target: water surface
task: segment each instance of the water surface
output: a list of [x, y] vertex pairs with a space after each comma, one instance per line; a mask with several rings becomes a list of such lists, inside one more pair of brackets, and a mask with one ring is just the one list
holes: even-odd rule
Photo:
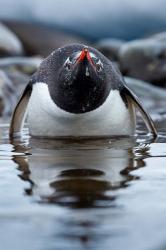
[[144, 127], [139, 123], [139, 135], [135, 138], [119, 138], [99, 140], [73, 141], [66, 140], [62, 141], [35, 139], [24, 136], [22, 141], [11, 142], [8, 138], [8, 119], [1, 120], [0, 157], [0, 249], [11, 250], [29, 250], [78, 249], [76, 250], [102, 249], [153, 250], [166, 248], [166, 240], [165, 235], [166, 225], [166, 133], [164, 115], [161, 115], [158, 124], [159, 137], [156, 142], [151, 142], [145, 134]]

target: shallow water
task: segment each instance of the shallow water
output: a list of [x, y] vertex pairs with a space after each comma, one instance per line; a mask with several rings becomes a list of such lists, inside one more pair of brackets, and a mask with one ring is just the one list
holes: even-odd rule
[[7, 250], [30, 250], [77, 249], [81, 250], [86, 249], [147, 250], [166, 249], [166, 243], [165, 233], [166, 229], [166, 130], [165, 116], [160, 114], [160, 120], [158, 114], [158, 123], [159, 137], [157, 141], [150, 143], [141, 122], [138, 127], [141, 131], [137, 138], [118, 138], [103, 140], [69, 141], [32, 139], [25, 135], [22, 141], [11, 142], [8, 138], [8, 120], [1, 120], [0, 156], [0, 249]]

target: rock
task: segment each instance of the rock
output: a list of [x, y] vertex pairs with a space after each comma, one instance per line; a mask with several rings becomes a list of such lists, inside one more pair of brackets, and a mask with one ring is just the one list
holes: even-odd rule
[[[125, 77], [125, 81], [127, 86], [138, 96], [143, 105], [151, 115], [151, 116], [153, 120], [157, 125], [158, 129], [159, 127], [159, 123], [160, 121], [163, 127], [163, 122], [166, 118], [165, 99], [166, 101], [166, 90], [162, 88], [155, 86], [147, 82], [132, 78], [128, 77]], [[139, 117], [141, 117], [139, 111], [138, 113]]]
[[0, 61], [0, 69], [6, 69], [12, 71], [17, 70], [23, 73], [28, 74], [32, 74], [37, 70], [39, 66], [42, 61], [42, 58], [40, 57], [8, 57], [6, 58], [1, 58]]
[[117, 39], [109, 38], [105, 39], [102, 39], [98, 41], [95, 45], [96, 48], [100, 51], [107, 57], [111, 60], [113, 61], [117, 61], [118, 59], [118, 53], [120, 48], [125, 42], [125, 41]]
[[162, 32], [160, 33], [155, 34], [151, 36], [150, 37], [150, 38], [155, 39], [161, 42], [166, 42], [166, 32]]
[[60, 31], [55, 28], [54, 29], [43, 25], [40, 25], [30, 24], [22, 22], [23, 23], [15, 22], [5, 22], [5, 23], [20, 39], [24, 45], [26, 51], [28, 55], [35, 55], [48, 56], [53, 50], [63, 46], [67, 44], [74, 43], [79, 43], [89, 44], [87, 41], [80, 37], [75, 35], [75, 36], [70, 34], [66, 32]]
[[157, 87], [153, 85], [148, 82], [147, 82], [137, 79], [129, 77], [124, 77], [126, 84], [140, 99], [145, 99], [143, 100], [150, 99], [154, 101], [164, 101], [165, 103], [166, 97], [166, 90], [162, 89], [164, 88]]
[[159, 39], [151, 38], [147, 39], [142, 39], [129, 42], [121, 46], [119, 53], [119, 57], [120, 67], [122, 71], [125, 75], [130, 76], [137, 78], [164, 86], [164, 84], [166, 81], [166, 43]]
[[25, 87], [26, 84], [28, 83], [29, 77], [17, 71], [11, 72], [6, 72], [2, 70], [0, 70], [0, 116], [4, 116], [9, 115], [13, 112], [15, 106], [21, 93]]
[[1, 23], [0, 24], [0, 57], [7, 56], [19, 56], [23, 54], [23, 47], [21, 42], [18, 38], [11, 30]]
[[26, 57], [10, 57], [6, 58], [0, 58], [0, 116], [9, 115], [11, 114], [16, 104], [21, 93], [25, 87], [29, 80], [29, 75], [33, 74], [36, 71], [40, 64], [42, 60], [43, 59], [35, 57], [30, 58]]
[[41, 63], [42, 59], [37, 57], [9, 57], [7, 58], [0, 58], [0, 116], [11, 115], [16, 104], [22, 92], [29, 80], [29, 75], [33, 74], [37, 69]]

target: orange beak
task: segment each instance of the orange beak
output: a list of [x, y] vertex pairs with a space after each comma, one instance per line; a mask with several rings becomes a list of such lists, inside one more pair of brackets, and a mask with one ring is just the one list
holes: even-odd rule
[[87, 59], [90, 63], [94, 64], [90, 55], [88, 48], [85, 47], [85, 49], [84, 47], [77, 59], [77, 63], [81, 62], [85, 59]]

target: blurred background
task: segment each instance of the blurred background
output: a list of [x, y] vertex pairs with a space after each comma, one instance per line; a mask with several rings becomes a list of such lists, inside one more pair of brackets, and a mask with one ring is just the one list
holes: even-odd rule
[[93, 0], [89, 1], [73, 0], [68, 1], [64, 0], [46, 0], [48, 1], [40, 0], [1, 0], [0, 17], [5, 20], [10, 20], [25, 21], [29, 23], [36, 23], [58, 28], [63, 30], [72, 32], [74, 34], [78, 34], [90, 40], [95, 41], [101, 38], [114, 37], [124, 39], [132, 39], [148, 35], [160, 31], [165, 30], [166, 26], [166, 16], [165, 12], [166, 0], [143, 0], [139, 1], [125, 0]]
[[[72, 0], [68, 1], [64, 0], [28, 0], [0, 0], [0, 76], [2, 80], [0, 96], [0, 114], [11, 114], [11, 108], [16, 104], [16, 99], [24, 87], [28, 80], [30, 75], [35, 72], [44, 58], [50, 54], [53, 50], [71, 43], [82, 43], [95, 47], [117, 65], [122, 73], [126, 77], [126, 82], [137, 91], [140, 86], [145, 86], [144, 80], [149, 84], [165, 87], [166, 77], [166, 16], [165, 12], [166, 0], [147, 0], [143, 1], [123, 0], [90, 0]], [[156, 97], [155, 92], [149, 94]], [[143, 94], [148, 93], [144, 89]], [[159, 98], [163, 92], [160, 91]], [[153, 88], [150, 88], [151, 93]], [[15, 84], [13, 89], [13, 83]]]

